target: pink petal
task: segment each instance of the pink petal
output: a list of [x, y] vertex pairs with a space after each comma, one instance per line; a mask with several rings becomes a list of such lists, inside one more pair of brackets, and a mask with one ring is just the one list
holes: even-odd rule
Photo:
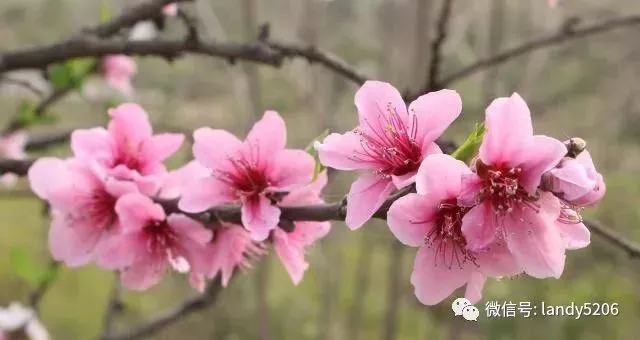
[[296, 206], [310, 204], [323, 203], [324, 201], [319, 197], [328, 180], [327, 173], [326, 170], [321, 172], [313, 182], [305, 186], [292, 191], [281, 200], [280, 205], [287, 206]]
[[29, 168], [28, 177], [31, 189], [37, 196], [43, 199], [48, 199], [50, 192], [64, 183], [68, 183], [71, 181], [66, 162], [60, 159], [48, 157], [44, 157], [39, 159]]
[[182, 193], [190, 182], [211, 176], [211, 171], [203, 166], [198, 161], [191, 161], [184, 166], [176, 170], [170, 172], [165, 178], [161, 186], [161, 192], [157, 195], [164, 198], [175, 198], [180, 197]]
[[174, 17], [177, 15], [178, 11], [178, 4], [176, 3], [170, 3], [166, 5], [165, 5], [162, 10], [163, 14], [170, 17]]
[[509, 166], [513, 166], [518, 165], [513, 163], [514, 158], [518, 157], [526, 143], [533, 134], [533, 130], [529, 108], [522, 98], [516, 92], [509, 98], [499, 98], [494, 100], [486, 110], [486, 118], [485, 122], [487, 131], [479, 151], [479, 156], [485, 164], [500, 164], [504, 163]]
[[604, 196], [606, 192], [606, 184], [604, 183], [602, 175], [598, 174], [597, 177], [597, 183], [596, 187], [585, 195], [571, 202], [573, 204], [580, 207], [586, 207], [594, 205], [601, 201]]
[[139, 233], [133, 233], [115, 235], [107, 239], [102, 245], [99, 250], [96, 261], [99, 266], [107, 270], [122, 269], [131, 265], [139, 256], [144, 256], [139, 252], [146, 252], [146, 242]]
[[144, 163], [162, 162], [174, 154], [180, 148], [184, 141], [184, 135], [171, 133], [156, 134], [143, 142], [140, 152], [139, 159]]
[[166, 258], [160, 258], [148, 257], [136, 262], [122, 271], [121, 276], [122, 285], [126, 288], [139, 291], [143, 291], [159, 283], [167, 267], [167, 263]]
[[309, 265], [305, 260], [303, 246], [289, 239], [287, 233], [277, 227], [273, 234], [273, 242], [276, 253], [280, 259], [295, 285], [296, 285], [302, 280], [304, 272], [306, 271]]
[[267, 176], [271, 183], [271, 189], [277, 191], [287, 191], [311, 182], [315, 166], [315, 161], [312, 156], [302, 150], [285, 149], [277, 153], [271, 162], [267, 171]]
[[585, 195], [597, 185], [596, 181], [588, 176], [587, 169], [575, 159], [566, 159], [562, 161], [560, 166], [549, 171], [549, 173], [552, 177], [552, 184], [553, 192], [561, 195], [562, 198], [568, 201], [573, 201]]
[[193, 153], [196, 160], [203, 165], [211, 169], [218, 169], [231, 158], [237, 158], [237, 154], [243, 144], [237, 137], [224, 130], [216, 130], [209, 128], [199, 128], [194, 133], [194, 138]]
[[588, 228], [582, 223], [563, 223], [557, 220], [556, 225], [564, 241], [566, 249], [580, 249], [585, 247], [590, 244], [590, 232]]
[[22, 159], [26, 157], [25, 151], [24, 150], [27, 144], [28, 140], [28, 136], [27, 132], [23, 130], [19, 130], [9, 134], [4, 137], [0, 136], [0, 156], [7, 158], [16, 159]]
[[251, 151], [251, 155], [246, 155], [257, 164], [264, 165], [268, 164], [274, 155], [276, 155], [285, 148], [286, 140], [286, 127], [284, 121], [276, 111], [266, 111], [262, 119], [255, 123], [248, 135], [245, 142]]
[[560, 212], [559, 200], [549, 193], [543, 193], [540, 199], [537, 203], [540, 207], [538, 212], [528, 207], [517, 207], [504, 221], [505, 238], [509, 249], [525, 272], [531, 276], [538, 278], [554, 277], [559, 278], [564, 268], [565, 258], [565, 243], [556, 227], [556, 221]]
[[421, 96], [414, 101], [409, 106], [409, 121], [412, 126], [409, 131], [418, 131], [415, 140], [422, 145], [426, 143], [431, 143], [437, 139], [461, 113], [462, 109], [462, 101], [458, 93], [453, 90], [444, 89], [435, 92], [431, 92]]
[[512, 276], [521, 273], [522, 271], [512, 254], [509, 251], [504, 242], [501, 240], [499, 241], [493, 242], [488, 246], [474, 253], [479, 269], [485, 275], [493, 277]]
[[458, 198], [458, 204], [462, 206], [468, 207], [472, 207], [478, 204], [479, 196], [480, 192], [484, 185], [483, 179], [474, 173], [473, 174], [461, 175], [461, 189]]
[[526, 148], [520, 156], [525, 158], [519, 162], [522, 169], [522, 174], [520, 178], [520, 182], [527, 191], [533, 194], [541, 182], [542, 174], [554, 168], [561, 160], [567, 152], [566, 148], [563, 143], [553, 138], [545, 136], [537, 135], [530, 139]]
[[150, 222], [161, 221], [165, 219], [165, 213], [162, 207], [158, 204], [156, 204], [147, 197], [137, 193], [130, 193], [120, 198], [117, 202], [115, 208], [122, 226], [125, 231], [134, 231], [143, 228]]
[[191, 240], [197, 243], [202, 245], [207, 244], [211, 240], [212, 236], [211, 230], [206, 229], [198, 222], [184, 215], [178, 214], [171, 214], [167, 219], [170, 226], [179, 234], [183, 237]]
[[431, 155], [424, 159], [419, 168], [416, 178], [416, 189], [419, 194], [428, 194], [443, 200], [457, 197], [460, 193], [462, 185], [462, 176], [471, 174], [472, 173], [468, 166], [463, 162], [455, 159], [449, 155], [441, 154]]
[[18, 180], [18, 176], [12, 173], [7, 173], [5, 174], [0, 176], [0, 184], [1, 184], [6, 187], [11, 187], [15, 186]]
[[130, 193], [134, 193], [138, 191], [138, 186], [134, 183], [127, 181], [119, 180], [112, 177], [106, 178], [105, 184], [105, 189], [111, 196], [116, 197], [120, 197], [126, 194]]
[[391, 84], [378, 81], [366, 81], [356, 93], [354, 99], [358, 112], [360, 128], [364, 130], [379, 131], [384, 131], [387, 126], [382, 124], [387, 120], [382, 118], [395, 115], [401, 120], [405, 127], [409, 127], [406, 105], [399, 92]]
[[453, 255], [450, 252], [453, 246], [444, 247], [446, 254], [435, 253], [435, 247], [421, 247], [416, 256], [413, 269], [411, 276], [411, 282], [414, 287], [416, 296], [420, 302], [426, 305], [433, 305], [437, 304], [447, 297], [457, 289], [462, 286], [469, 280], [470, 272], [466, 267], [461, 268], [455, 265], [450, 268], [441, 262], [441, 256], [448, 258]]
[[85, 265], [91, 261], [96, 247], [102, 236], [102, 230], [93, 225], [92, 221], [87, 221], [84, 223], [80, 221], [72, 222], [67, 220], [65, 216], [54, 212], [54, 216], [49, 231], [49, 249], [53, 258], [59, 261], [63, 261], [68, 267], [76, 267]]
[[411, 193], [396, 200], [391, 206], [387, 214], [387, 222], [391, 231], [398, 240], [406, 245], [417, 247], [425, 244], [425, 237], [434, 226], [437, 209], [437, 205], [441, 202], [437, 198], [434, 200], [430, 197], [423, 196], [418, 194]]
[[272, 205], [270, 200], [266, 197], [262, 195], [257, 195], [243, 199], [241, 211], [242, 216], [241, 217], [243, 225], [251, 234], [252, 239], [256, 241], [264, 241], [269, 235], [270, 231], [276, 228], [280, 217], [280, 209], [276, 206]]
[[490, 202], [486, 201], [474, 207], [464, 215], [461, 230], [467, 242], [467, 248], [472, 251], [480, 250], [486, 247], [495, 239], [497, 224], [497, 217]]
[[290, 238], [294, 238], [298, 241], [305, 246], [309, 246], [320, 239], [326, 236], [329, 232], [331, 228], [330, 222], [318, 222], [304, 221], [295, 222], [295, 228], [293, 232], [287, 233]]
[[197, 179], [186, 185], [183, 191], [178, 205], [181, 210], [194, 213], [201, 212], [215, 206], [236, 200], [236, 196], [231, 187], [226, 183], [213, 176]]
[[471, 304], [475, 304], [482, 299], [482, 290], [487, 278], [484, 274], [476, 271], [471, 271], [470, 278], [467, 284], [464, 297], [469, 300]]
[[364, 152], [360, 136], [352, 131], [342, 134], [332, 133], [326, 137], [322, 143], [315, 142], [314, 146], [318, 152], [320, 162], [325, 166], [341, 170], [351, 170], [377, 168], [377, 164], [369, 161], [361, 161], [369, 157], [363, 156]]
[[200, 293], [204, 293], [206, 286], [206, 284], [205, 275], [198, 273], [192, 270], [189, 274], [189, 282], [192, 288], [193, 288]]
[[396, 188], [400, 189], [405, 187], [415, 182], [416, 177], [417, 173], [417, 169], [406, 174], [397, 176], [398, 175], [391, 175], [392, 182], [393, 182]]
[[388, 197], [390, 193], [394, 190], [394, 186], [391, 180], [372, 174], [360, 176], [351, 186], [350, 190], [347, 197], [347, 209], [346, 224], [352, 230], [360, 228], [365, 222], [369, 220], [380, 207]]
[[126, 103], [107, 111], [111, 119], [107, 129], [116, 142], [119, 149], [126, 150], [133, 148], [137, 149], [139, 145], [152, 136], [152, 128], [147, 114], [141, 106], [133, 103]]

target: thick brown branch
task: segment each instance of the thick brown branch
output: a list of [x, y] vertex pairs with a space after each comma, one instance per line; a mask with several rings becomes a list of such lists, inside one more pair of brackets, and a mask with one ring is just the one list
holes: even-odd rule
[[[517, 57], [536, 50], [557, 45], [577, 39], [587, 37], [599, 33], [610, 31], [618, 28], [640, 24], [640, 15], [633, 15], [609, 20], [576, 29], [562, 30], [557, 33], [530, 41], [518, 46], [489, 57], [478, 61], [448, 76], [440, 82], [440, 86], [447, 86], [454, 82], [480, 71], [503, 63]], [[423, 89], [422, 93], [428, 92], [428, 89]]]
[[89, 57], [101, 57], [112, 54], [120, 54], [142, 56], [158, 56], [171, 60], [185, 53], [199, 54], [223, 58], [233, 62], [240, 59], [277, 66], [281, 64], [282, 56], [260, 44], [238, 44], [230, 43], [198, 42], [183, 40], [168, 40], [162, 39], [147, 41], [104, 40], [88, 37], [82, 37], [76, 39], [50, 45], [6, 53], [0, 57], [0, 73], [18, 69], [33, 68], [40, 68], [74, 58]]

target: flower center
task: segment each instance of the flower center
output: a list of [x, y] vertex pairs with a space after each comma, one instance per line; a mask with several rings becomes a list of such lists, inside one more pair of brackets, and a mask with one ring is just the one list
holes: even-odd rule
[[78, 210], [67, 217], [72, 220], [80, 222], [90, 222], [97, 228], [108, 230], [112, 227], [117, 218], [115, 211], [115, 206], [117, 199], [108, 193], [103, 189], [96, 189], [87, 197], [82, 198], [87, 203], [83, 205], [83, 209]]
[[530, 194], [524, 189], [520, 183], [521, 168], [517, 167], [510, 168], [497, 166], [490, 166], [483, 164], [479, 159], [476, 163], [476, 171], [482, 180], [484, 185], [480, 192], [480, 201], [487, 199], [491, 201], [495, 213], [499, 215], [510, 213], [515, 205], [524, 203], [537, 210], [537, 206], [531, 203], [538, 199], [538, 197]]
[[435, 247], [435, 253], [434, 258], [436, 267], [441, 262], [450, 269], [455, 262], [460, 269], [468, 261], [475, 262], [475, 257], [472, 252], [468, 251], [466, 248], [467, 243], [461, 231], [463, 217], [471, 208], [458, 206], [455, 197], [441, 202], [439, 206], [434, 226], [425, 237], [425, 245], [429, 247]]
[[369, 162], [379, 165], [379, 173], [385, 175], [394, 175], [399, 176], [412, 172], [418, 168], [422, 159], [421, 146], [416, 143], [417, 127], [417, 119], [415, 115], [413, 116], [413, 123], [410, 130], [407, 127], [396, 110], [388, 103], [385, 109], [378, 114], [377, 120], [372, 122], [366, 118], [364, 119], [365, 129], [355, 129], [354, 131], [360, 138], [362, 149], [352, 156], [352, 160], [363, 162]]
[[240, 196], [249, 196], [256, 195], [264, 191], [270, 184], [263, 171], [259, 170], [255, 164], [244, 159], [240, 158], [241, 159], [229, 159], [232, 165], [232, 169], [225, 171], [217, 171], [215, 174], [218, 178], [236, 189], [237, 194]]
[[157, 255], [165, 253], [177, 245], [179, 236], [175, 232], [168, 224], [165, 219], [162, 221], [155, 221], [151, 222], [144, 227], [143, 230], [146, 240], [147, 251], [152, 254]]

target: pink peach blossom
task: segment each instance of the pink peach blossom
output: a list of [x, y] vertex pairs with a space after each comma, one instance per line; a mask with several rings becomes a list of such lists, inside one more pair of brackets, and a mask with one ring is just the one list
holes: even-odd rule
[[113, 88], [119, 91], [125, 96], [130, 97], [133, 93], [133, 87], [131, 81], [133, 77], [137, 72], [137, 67], [135, 61], [132, 57], [124, 55], [110, 55], [102, 58], [102, 75], [106, 83]]
[[157, 195], [159, 197], [169, 199], [176, 199], [180, 197], [184, 189], [192, 182], [199, 179], [205, 178], [211, 175], [211, 170], [206, 168], [196, 161], [192, 161], [179, 168], [169, 172], [165, 177], [162, 183], [160, 190]]
[[121, 197], [117, 202], [115, 207], [122, 228], [122, 232], [110, 240], [105, 246], [103, 255], [99, 264], [106, 268], [113, 269], [122, 269], [121, 279], [124, 287], [136, 290], [145, 290], [158, 283], [162, 277], [168, 266], [181, 273], [191, 272], [200, 273], [206, 273], [208, 262], [205, 257], [205, 247], [211, 239], [212, 233], [197, 222], [182, 214], [172, 214], [167, 217], [162, 207], [147, 197], [137, 193], [132, 193]]
[[211, 171], [211, 176], [194, 181], [185, 189], [179, 202], [179, 207], [185, 212], [199, 212], [220, 204], [241, 201], [242, 223], [256, 241], [263, 241], [278, 224], [281, 210], [272, 203], [272, 194], [293, 190], [310, 182], [314, 166], [314, 159], [302, 150], [285, 149], [286, 137], [285, 123], [275, 111], [267, 111], [262, 119], [255, 124], [243, 143], [227, 131], [202, 128], [195, 130], [193, 152], [196, 160]]
[[220, 273], [221, 277], [221, 282], [223, 287], [227, 286], [235, 270], [250, 267], [251, 260], [256, 259], [266, 253], [263, 245], [253, 240], [249, 232], [240, 226], [224, 223], [214, 229], [214, 233], [213, 242], [207, 246], [206, 256], [211, 260], [208, 275], [209, 278], [213, 278]]
[[111, 119], [107, 129], [100, 127], [96, 128], [75, 130], [71, 137], [71, 146], [75, 156], [82, 162], [96, 161], [102, 166], [106, 168], [109, 175], [123, 180], [133, 180], [145, 194], [154, 195], [167, 172], [163, 162], [178, 150], [184, 141], [184, 136], [180, 134], [166, 133], [153, 135], [153, 131], [146, 112], [137, 104], [127, 103], [107, 111]]
[[550, 179], [550, 186], [554, 194], [571, 205], [579, 207], [591, 206], [599, 202], [603, 197], [606, 191], [606, 187], [602, 175], [597, 172], [590, 154], [585, 150], [578, 155], [575, 159], [566, 157], [560, 162], [560, 164], [548, 172]]
[[[305, 248], [327, 235], [331, 226], [329, 222], [294, 221], [294, 231], [287, 232], [280, 228], [276, 228], [272, 233], [274, 248], [276, 252], [290, 276], [294, 284], [298, 284], [302, 279], [304, 273], [308, 267], [308, 263], [305, 260]], [[320, 197], [322, 189], [327, 185], [327, 176], [326, 171], [320, 173], [316, 180], [309, 185], [293, 191], [284, 197], [280, 203], [281, 206], [293, 206], [325, 203]]]
[[137, 191], [136, 186], [132, 183], [109, 178], [100, 167], [94, 164], [84, 164], [74, 159], [64, 160], [53, 158], [41, 158], [33, 164], [29, 170], [28, 177], [33, 192], [41, 198], [48, 201], [52, 208], [52, 220], [49, 232], [49, 247], [53, 258], [73, 267], [84, 265], [100, 256], [102, 245], [119, 231], [119, 227], [115, 207], [117, 199], [124, 194]]
[[547, 0], [549, 7], [554, 8], [556, 7], [559, 1], [560, 0]]
[[41, 323], [36, 314], [31, 308], [25, 307], [19, 303], [13, 302], [6, 308], [0, 307], [0, 340], [22, 339], [35, 340], [49, 340], [50, 338], [49, 334], [45, 326]]
[[486, 123], [487, 132], [479, 150], [479, 156], [475, 163], [475, 174], [464, 176], [463, 183], [463, 192], [459, 200], [463, 204], [473, 206], [463, 219], [462, 231], [469, 250], [475, 251], [495, 242], [504, 242], [520, 267], [528, 274], [536, 278], [554, 277], [558, 278], [563, 271], [565, 260], [565, 242], [555, 223], [560, 218], [561, 208], [560, 201], [552, 194], [538, 190], [543, 173], [550, 170], [558, 164], [567, 151], [563, 143], [550, 137], [539, 135], [534, 136], [529, 109], [524, 100], [515, 92], [510, 98], [500, 98], [493, 101], [486, 110]]
[[[20, 130], [0, 137], [0, 158], [17, 159], [23, 159], [27, 156], [24, 151], [28, 139], [27, 132]], [[15, 185], [17, 178], [16, 174], [8, 173], [0, 176], [0, 184], [9, 187]]]
[[391, 84], [375, 81], [367, 81], [355, 94], [355, 104], [358, 110], [359, 126], [353, 130], [341, 135], [334, 133], [326, 137], [323, 142], [314, 144], [324, 165], [342, 170], [361, 170], [366, 171], [352, 185], [347, 198], [347, 210], [346, 223], [352, 230], [361, 227], [375, 212], [395, 188], [402, 188], [412, 183], [420, 163], [427, 155], [442, 152], [434, 142], [459, 115], [462, 108], [462, 102], [457, 92], [450, 90], [443, 90], [423, 95], [410, 104], [408, 110], [399, 92]]
[[463, 218], [470, 208], [457, 205], [457, 197], [462, 189], [462, 176], [469, 176], [471, 172], [467, 165], [447, 155], [437, 154], [425, 158], [418, 170], [416, 180], [417, 193], [401, 197], [390, 207], [387, 218], [390, 229], [397, 239], [409, 246], [420, 247], [417, 254], [411, 279], [417, 298], [426, 305], [436, 305], [458, 288], [467, 284], [465, 297], [474, 303], [480, 299], [483, 286], [487, 276], [508, 276], [518, 274], [520, 270], [502, 242], [496, 242], [474, 251], [467, 249], [467, 241], [461, 230]]
[[176, 3], [171, 3], [166, 5], [165, 5], [162, 10], [163, 14], [170, 17], [175, 17], [178, 13], [178, 4]]

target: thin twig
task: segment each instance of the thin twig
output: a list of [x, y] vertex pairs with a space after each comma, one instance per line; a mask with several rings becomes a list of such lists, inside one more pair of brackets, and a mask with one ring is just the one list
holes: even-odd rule
[[16, 85], [29, 91], [35, 94], [39, 97], [44, 97], [45, 95], [44, 91], [40, 89], [33, 85], [30, 81], [19, 79], [12, 78], [10, 77], [5, 76], [0, 78], [0, 83], [7, 83], [9, 84]]
[[619, 234], [612, 229], [603, 225], [602, 223], [596, 220], [587, 220], [583, 222], [591, 231], [600, 236], [612, 244], [619, 248], [623, 250], [632, 258], [640, 258], [640, 245], [634, 243], [628, 240], [623, 236]]
[[443, 46], [447, 36], [448, 31], [447, 28], [450, 17], [453, 4], [453, 0], [444, 0], [441, 6], [441, 10], [436, 27], [436, 37], [432, 42], [430, 48], [430, 56], [431, 60], [429, 64], [427, 83], [425, 87], [431, 91], [432, 91], [438, 88], [438, 80], [440, 72], [443, 55]]
[[454, 82], [480, 71], [501, 64], [519, 56], [526, 54], [539, 49], [556, 45], [597, 34], [628, 26], [632, 26], [640, 24], [640, 15], [631, 15], [625, 17], [617, 18], [608, 20], [581, 28], [566, 30], [562, 30], [557, 33], [530, 41], [518, 46], [481, 60], [469, 65], [450, 75], [441, 81], [441, 86], [447, 86]]
[[188, 315], [206, 308], [215, 302], [222, 288], [219, 278], [211, 282], [204, 293], [186, 300], [179, 305], [165, 311], [161, 312], [152, 318], [138, 325], [134, 326], [123, 332], [110, 335], [103, 335], [100, 340], [123, 340], [136, 339], [151, 335], [168, 326], [174, 322]]
[[112, 333], [114, 325], [115, 318], [122, 310], [122, 304], [121, 297], [122, 289], [120, 281], [119, 273], [117, 271], [114, 276], [115, 278], [109, 298], [103, 319], [102, 337], [108, 337]]

